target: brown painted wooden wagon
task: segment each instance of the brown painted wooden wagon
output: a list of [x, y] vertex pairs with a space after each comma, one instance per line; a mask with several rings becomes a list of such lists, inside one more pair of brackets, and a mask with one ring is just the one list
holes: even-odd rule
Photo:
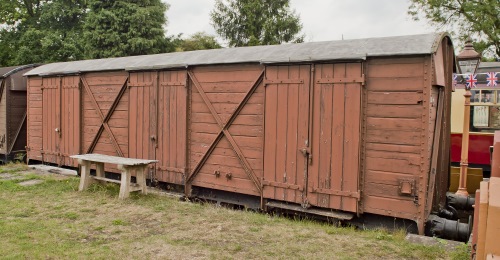
[[26, 154], [25, 148], [26, 144], [26, 112], [27, 96], [26, 79], [22, 75], [38, 65], [28, 65], [9, 67], [4, 67], [0, 68], [0, 162], [5, 163], [14, 159], [22, 160]]
[[451, 80], [454, 69], [454, 51], [450, 38], [445, 34], [420, 35], [211, 50], [47, 64], [27, 73], [29, 83], [28, 126], [28, 159], [68, 166], [78, 165], [69, 156], [75, 154], [96, 153], [135, 158], [154, 159], [159, 161], [150, 171], [148, 178], [183, 187], [186, 196], [198, 196], [250, 206], [282, 208], [345, 219], [369, 213], [415, 221], [421, 234], [429, 215], [443, 207], [448, 184]]

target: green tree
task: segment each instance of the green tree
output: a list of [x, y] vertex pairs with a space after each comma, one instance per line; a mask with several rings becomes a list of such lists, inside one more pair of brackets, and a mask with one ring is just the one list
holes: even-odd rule
[[487, 49], [493, 51], [497, 57], [500, 57], [500, 2], [497, 0], [437, 0], [411, 0], [411, 4], [408, 13], [416, 20], [420, 19], [421, 15], [435, 26], [441, 29], [445, 29], [449, 30], [463, 42], [467, 37], [472, 37], [475, 42], [474, 46], [476, 50], [482, 52]]
[[186, 39], [181, 39], [178, 44], [176, 50], [177, 51], [187, 51], [200, 50], [213, 49], [217, 49], [222, 47], [217, 41], [214, 36], [209, 35], [204, 32], [198, 32]]
[[40, 9], [49, 0], [0, 0], [0, 24], [14, 25], [38, 17]]
[[303, 42], [304, 36], [299, 34], [302, 28], [299, 15], [294, 12], [290, 7], [289, 0], [216, 0], [214, 9], [211, 13], [212, 24], [219, 35], [229, 41], [229, 46], [244, 46], [267, 45], [277, 44], [291, 42]]
[[82, 23], [85, 17], [86, 8], [85, 4], [86, 0], [63, 0], [41, 1], [28, 0], [20, 1], [6, 1], [0, 0], [0, 6], [8, 8], [0, 10], [0, 21], [9, 25], [0, 30], [0, 34], [2, 37], [0, 41], [0, 50], [2, 50], [0, 57], [0, 66], [6, 66], [33, 63], [42, 63], [77, 60], [83, 58], [83, 47], [81, 39], [82, 31]]
[[16, 51], [16, 43], [18, 39], [18, 35], [15, 34], [15, 32], [9, 31], [5, 29], [1, 30], [0, 31], [0, 67], [5, 67], [15, 65], [17, 65], [14, 63]]
[[165, 12], [169, 6], [160, 0], [121, 0], [111, 1], [89, 0], [89, 12], [84, 26], [85, 54], [87, 58], [101, 58], [127, 56], [161, 53], [167, 50], [167, 41], [163, 27], [166, 23]]

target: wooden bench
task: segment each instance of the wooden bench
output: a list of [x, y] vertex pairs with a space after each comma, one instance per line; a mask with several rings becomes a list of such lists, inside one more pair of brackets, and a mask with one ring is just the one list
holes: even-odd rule
[[[86, 154], [82, 155], [74, 155], [69, 157], [77, 159], [81, 167], [81, 177], [79, 187], [79, 191], [83, 191], [89, 187], [89, 185], [95, 182], [101, 182], [105, 181], [110, 182], [119, 183], [120, 187], [119, 198], [122, 199], [127, 198], [132, 191], [139, 191], [144, 194], [147, 194], [146, 179], [146, 172], [149, 164], [159, 162], [156, 160], [149, 160], [129, 158], [97, 154]], [[104, 169], [104, 163], [115, 164], [121, 172], [121, 180], [117, 180], [105, 178]], [[90, 168], [92, 164], [96, 164], [96, 176], [90, 176]], [[136, 174], [136, 183], [131, 183], [131, 174], [134, 170]]]

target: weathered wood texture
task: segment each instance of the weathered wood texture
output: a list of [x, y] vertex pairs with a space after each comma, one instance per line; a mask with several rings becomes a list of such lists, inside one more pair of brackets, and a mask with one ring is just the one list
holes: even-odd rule
[[[146, 160], [134, 158], [128, 158], [97, 154], [84, 154], [82, 155], [74, 155], [70, 158], [77, 159], [82, 169], [79, 190], [82, 191], [88, 188], [91, 183], [96, 182], [102, 182], [106, 181], [120, 183], [119, 199], [126, 199], [131, 191], [139, 191], [145, 195], [147, 192], [145, 172], [148, 164], [158, 162], [155, 160]], [[121, 180], [119, 181], [112, 179], [105, 178], [104, 169], [106, 164], [113, 164], [117, 165], [117, 168], [121, 170]], [[96, 170], [96, 176], [90, 176], [90, 168], [91, 164], [95, 164]], [[131, 183], [131, 176], [133, 170], [136, 176], [136, 183]]]
[[[102, 72], [98, 73], [89, 73], [81, 76], [82, 84], [82, 113], [83, 117], [82, 124], [82, 153], [96, 153], [117, 156], [129, 157], [128, 150], [128, 146], [129, 142], [128, 138], [129, 96], [126, 88], [126, 84], [128, 73], [124, 72]], [[114, 166], [106, 165], [106, 171], [119, 172]]]
[[313, 73], [310, 65], [292, 66], [267, 66], [266, 71], [265, 137], [264, 180], [264, 198], [306, 204], [326, 208], [357, 212], [357, 204], [359, 197], [358, 183], [359, 175], [359, 154], [361, 119], [361, 81], [363, 73], [361, 63], [316, 64]]
[[26, 128], [26, 116], [27, 110], [26, 105], [27, 99], [27, 95], [26, 91], [10, 91], [6, 93], [8, 105], [7, 114], [7, 152], [9, 153], [13, 151], [24, 151], [26, 144], [26, 137], [27, 133]]
[[80, 155], [74, 155], [70, 156], [71, 158], [94, 162], [115, 164], [123, 166], [138, 166], [157, 162], [157, 160], [148, 160], [136, 158], [127, 158], [107, 155], [99, 154], [82, 154]]
[[60, 165], [58, 154], [59, 152], [60, 141], [59, 131], [61, 128], [61, 108], [60, 110], [61, 102], [61, 77], [48, 77], [42, 79], [42, 112], [43, 110], [42, 119], [42, 149], [43, 161]]
[[[74, 165], [74, 161], [67, 161], [67, 154], [90, 153], [158, 160], [147, 172], [147, 176], [163, 182], [185, 185], [186, 196], [191, 195], [192, 187], [201, 187], [263, 197], [261, 202], [270, 201], [291, 203], [331, 210], [378, 214], [415, 220], [421, 232], [431, 204], [443, 200], [448, 166], [450, 95], [453, 49], [446, 37], [436, 54], [406, 56], [370, 57], [367, 61], [312, 62], [308, 64], [241, 64], [194, 66], [187, 69], [104, 72], [87, 73], [77, 76], [45, 77], [29, 77], [29, 158], [64, 165]], [[118, 168], [106, 167], [107, 171], [119, 172]]]
[[323, 207], [353, 212], [357, 212], [357, 204], [359, 197], [359, 156], [361, 121], [361, 100], [362, 82], [349, 83], [321, 84], [327, 79], [334, 81], [339, 78], [348, 78], [352, 79], [359, 78], [363, 75], [362, 63], [340, 63], [336, 64], [325, 64], [316, 66], [315, 71], [313, 92], [312, 131], [312, 163], [309, 168], [308, 189], [308, 198], [311, 204]]
[[42, 109], [43, 105], [42, 82], [42, 78], [38, 77], [31, 77], [28, 82], [28, 103], [27, 140], [27, 157], [31, 160], [42, 161], [43, 159], [41, 151], [42, 150], [43, 140], [42, 134], [43, 134], [42, 128], [43, 120], [43, 111]]
[[27, 136], [26, 127], [27, 99], [26, 86], [21, 86], [26, 84], [22, 77], [23, 74], [31, 69], [31, 67], [29, 68], [21, 69], [11, 74], [0, 80], [0, 154], [6, 157], [1, 158], [2, 162], [11, 159], [14, 153], [26, 151], [25, 150]]
[[454, 64], [454, 51], [453, 46], [448, 39], [443, 39], [437, 51], [433, 57], [433, 66], [435, 69], [434, 75], [438, 78], [442, 78], [442, 80], [437, 79], [433, 84], [439, 88], [443, 88], [442, 94], [443, 102], [443, 111], [441, 115], [437, 114], [437, 118], [442, 117], [440, 140], [436, 144], [440, 147], [435, 147], [434, 150], [437, 150], [437, 164], [430, 167], [435, 167], [436, 173], [435, 187], [431, 187], [435, 189], [434, 198], [428, 198], [428, 201], [432, 201], [433, 205], [432, 209], [436, 210], [440, 207], [444, 206], [446, 202], [446, 192], [448, 191], [449, 183], [450, 148], [451, 118], [451, 99], [452, 77], [448, 76], [453, 74]]
[[[431, 92], [430, 72], [430, 57], [417, 57], [391, 58], [372, 59], [367, 62], [366, 83], [366, 108], [364, 112], [365, 129], [363, 146], [364, 152], [363, 165], [364, 169], [363, 184], [362, 211], [367, 212], [417, 220], [423, 208], [418, 206], [425, 203], [417, 201], [426, 199], [420, 192], [426, 188], [426, 176], [429, 172], [430, 151], [433, 138], [436, 115], [437, 93]], [[412, 183], [413, 187], [411, 193], [401, 193], [400, 186], [402, 182]]]
[[[28, 134], [30, 150], [36, 154], [38, 149], [39, 142], [42, 142], [40, 149], [42, 158], [28, 154], [30, 159], [40, 160], [58, 165], [77, 166], [75, 162], [68, 157], [71, 155], [80, 153], [80, 135], [81, 131], [80, 122], [80, 93], [79, 82], [80, 80], [78, 76], [67, 76], [65, 77], [48, 77], [41, 80], [41, 86], [38, 86], [39, 81], [35, 79], [30, 80], [29, 97], [29, 111], [28, 116], [30, 119], [28, 124], [29, 134]], [[41, 136], [38, 135], [37, 129], [41, 129]]]
[[60, 117], [61, 115], [60, 124], [60, 136], [59, 134], [60, 142], [59, 148], [60, 164], [65, 165], [76, 167], [78, 164], [68, 156], [72, 155], [81, 153], [81, 96], [80, 76], [66, 76], [61, 79], [61, 98]]
[[185, 71], [165, 71], [159, 72], [158, 79], [158, 105], [156, 109], [157, 117], [157, 143], [156, 158], [159, 162], [156, 169], [157, 178], [161, 181], [178, 184], [184, 184], [187, 167], [187, 72]]
[[8, 88], [8, 80], [6, 80], [0, 79], [0, 153], [3, 154], [7, 154], [8, 147], [6, 138], [7, 138], [7, 96], [5, 92], [7, 92], [6, 88]]
[[298, 203], [302, 203], [306, 200], [305, 193], [308, 154], [301, 154], [301, 149], [308, 149], [309, 130], [310, 88], [311, 68], [310, 64], [300, 66], [267, 66], [266, 71], [266, 83], [265, 124], [265, 132], [264, 183], [263, 196], [267, 198]]
[[187, 71], [139, 72], [131, 72], [129, 82], [130, 96], [129, 113], [129, 157], [152, 159], [157, 158], [159, 161], [151, 172], [158, 181], [179, 184], [183, 184], [186, 170], [187, 122], [186, 112], [187, 108]]
[[237, 65], [233, 66], [216, 66], [194, 68], [190, 78], [189, 145], [189, 168], [192, 181], [192, 185], [260, 196], [259, 185], [254, 182], [262, 179], [263, 169], [262, 153], [263, 149], [264, 84], [256, 84], [262, 74], [263, 66]]

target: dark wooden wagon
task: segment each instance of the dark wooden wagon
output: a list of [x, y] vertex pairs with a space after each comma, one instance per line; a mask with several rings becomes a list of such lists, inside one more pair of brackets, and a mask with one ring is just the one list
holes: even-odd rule
[[26, 136], [26, 106], [27, 108], [26, 79], [22, 75], [38, 65], [32, 65], [28, 65], [0, 68], [0, 162], [5, 163], [14, 159], [22, 160], [25, 156]]
[[347, 219], [369, 213], [416, 221], [420, 233], [424, 233], [424, 224], [430, 214], [444, 206], [448, 183], [451, 79], [454, 68], [454, 53], [450, 38], [444, 34], [421, 35], [224, 49], [48, 64], [29, 72], [28, 159], [75, 167], [71, 154], [96, 153], [160, 161], [150, 170], [148, 178], [183, 187], [187, 196], [201, 196], [248, 205], [254, 200], [260, 208], [276, 207]]

